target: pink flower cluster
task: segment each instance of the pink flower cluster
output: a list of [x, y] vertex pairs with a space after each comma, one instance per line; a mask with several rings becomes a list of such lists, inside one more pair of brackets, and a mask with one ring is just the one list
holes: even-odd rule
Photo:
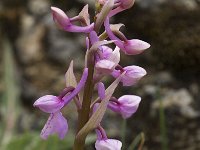
[[[94, 147], [98, 150], [120, 150], [123, 144], [119, 141], [114, 139], [108, 139], [104, 130], [100, 124], [103, 116], [105, 112], [98, 109], [105, 107], [119, 114], [125, 119], [131, 117], [137, 110], [141, 99], [139, 96], [131, 95], [125, 95], [118, 98], [112, 96], [113, 93], [120, 81], [123, 86], [134, 86], [146, 73], [145, 69], [135, 65], [123, 67], [120, 64], [120, 54], [121, 52], [127, 55], [138, 55], [151, 46], [147, 43], [138, 39], [134, 39], [128, 40], [123, 33], [119, 30], [122, 25], [120, 24], [110, 24], [110, 18], [123, 11], [132, 7], [135, 1], [136, 0], [98, 0], [99, 11], [95, 14], [95, 18], [94, 23], [90, 23], [90, 17], [88, 11], [88, 6], [87, 4], [77, 16], [70, 18], [61, 10], [55, 7], [51, 7], [54, 22], [56, 23], [58, 27], [65, 31], [83, 33], [87, 36], [86, 41], [87, 50], [85, 58], [86, 64], [81, 78], [78, 84], [75, 86], [68, 84], [58, 96], [48, 95], [41, 97], [35, 101], [34, 106], [45, 112], [50, 114], [49, 118], [41, 132], [41, 137], [46, 140], [50, 134], [58, 134], [61, 140], [64, 138], [68, 130], [67, 120], [63, 116], [60, 110], [73, 100], [75, 101], [78, 111], [84, 107], [79, 94], [82, 89], [86, 88], [87, 80], [90, 73], [89, 68], [91, 64], [89, 63], [94, 63], [93, 81], [92, 81], [97, 89], [99, 97], [93, 101], [90, 108], [91, 110], [90, 119], [94, 118], [93, 115], [97, 116], [94, 128], [97, 134], [97, 140]], [[110, 87], [107, 90], [102, 82], [102, 78], [111, 74], [116, 79]], [[73, 67], [71, 64], [66, 76], [66, 80], [76, 80], [73, 71]], [[88, 124], [94, 120], [89, 120], [83, 129], [82, 133], [86, 132]], [[115, 48], [108, 47], [107, 45], [113, 43], [115, 44]], [[101, 28], [104, 27], [105, 31], [99, 34]], [[99, 116], [97, 112], [101, 112]], [[80, 26], [76, 24], [79, 22]]]

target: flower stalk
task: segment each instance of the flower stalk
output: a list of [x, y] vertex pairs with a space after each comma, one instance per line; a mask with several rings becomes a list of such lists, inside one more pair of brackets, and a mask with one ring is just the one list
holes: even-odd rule
[[[94, 71], [94, 54], [90, 52], [87, 58], [88, 74], [88, 78], [87, 78], [85, 87], [83, 97], [82, 108], [79, 110], [78, 115], [78, 130], [76, 131], [80, 131], [81, 127], [82, 129], [83, 127], [89, 119], [90, 107], [91, 102], [92, 98], [92, 95], [94, 87], [93, 79]], [[79, 139], [75, 138], [74, 145], [74, 150], [83, 150], [85, 143], [85, 138], [81, 139]]]

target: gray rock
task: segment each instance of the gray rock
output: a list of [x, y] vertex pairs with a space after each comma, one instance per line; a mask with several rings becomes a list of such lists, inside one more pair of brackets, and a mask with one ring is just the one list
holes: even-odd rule
[[159, 9], [159, 8], [162, 4], [173, 5], [174, 5], [186, 8], [186, 9], [191, 10], [196, 9], [198, 6], [198, 2], [195, 0], [171, 0], [173, 1], [165, 0], [138, 0], [137, 2], [142, 8], [146, 8]]
[[33, 17], [34, 16], [32, 16], [25, 14], [22, 16], [21, 23], [21, 34], [17, 40], [16, 44], [17, 50], [19, 56], [21, 61], [26, 64], [29, 63], [33, 63], [33, 62], [41, 60], [42, 58], [43, 43], [42, 42], [45, 35], [45, 27], [41, 24], [39, 24], [35, 25], [35, 21]]
[[[184, 117], [191, 118], [195, 118], [200, 116], [200, 112], [197, 112], [192, 106], [193, 98], [189, 92], [185, 89], [180, 89], [178, 90], [170, 90], [165, 93], [160, 99], [162, 100], [162, 104], [165, 109], [167, 108], [171, 109], [170, 108], [174, 106], [178, 108], [180, 112]], [[157, 110], [160, 106], [160, 100], [156, 100], [152, 105], [152, 108], [154, 109], [156, 108]]]
[[196, 83], [192, 83], [189, 88], [192, 94], [194, 95], [198, 95], [200, 93], [200, 89], [198, 84]]
[[[47, 22], [50, 22], [47, 24], [48, 32], [47, 38], [48, 40], [48, 46], [47, 53], [48, 57], [52, 59], [54, 61], [61, 63], [69, 64], [70, 63], [72, 59], [76, 59], [80, 60], [75, 64], [78, 66], [83, 66], [83, 61], [84, 63], [83, 56], [83, 52], [82, 54], [83, 48], [82, 41], [86, 40], [81, 36], [80, 35], [76, 37], [77, 36], [70, 37], [70, 33], [66, 34], [68, 35], [66, 37], [65, 31], [62, 31], [56, 27], [54, 22], [48, 18]], [[81, 41], [80, 39], [81, 37]]]
[[30, 11], [34, 14], [38, 16], [39, 15], [43, 15], [47, 13], [50, 13], [50, 1], [48, 0], [41, 0], [43, 1], [39, 0], [29, 0], [28, 3], [28, 7]]
[[144, 88], [143, 88], [145, 93], [149, 95], [155, 95], [157, 93], [158, 89], [159, 88], [153, 85], [145, 85]]

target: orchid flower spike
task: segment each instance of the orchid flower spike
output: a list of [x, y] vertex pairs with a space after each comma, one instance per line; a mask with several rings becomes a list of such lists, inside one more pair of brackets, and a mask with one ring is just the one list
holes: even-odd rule
[[[43, 96], [37, 99], [33, 105], [46, 113], [49, 113], [49, 117], [41, 132], [41, 138], [46, 139], [53, 134], [57, 134], [60, 139], [64, 139], [64, 138], [68, 131], [68, 126], [67, 119], [62, 114], [61, 109], [69, 104], [74, 99], [77, 107], [78, 115], [78, 122], [80, 125], [80, 129], [75, 136], [74, 149], [81, 149], [84, 147], [84, 143], [78, 141], [84, 141], [89, 132], [96, 130], [97, 138], [95, 145], [96, 150], [121, 150], [122, 146], [122, 142], [115, 139], [109, 139], [106, 134], [105, 130], [101, 127], [101, 123], [107, 109], [107, 108], [119, 114], [125, 119], [131, 117], [138, 109], [141, 99], [139, 96], [133, 95], [124, 95], [117, 99], [112, 96], [120, 81], [125, 86], [132, 86], [146, 74], [146, 70], [138, 66], [128, 66], [123, 68], [119, 65], [120, 59], [120, 49], [127, 55], [138, 55], [151, 46], [147, 43], [138, 39], [127, 39], [124, 34], [120, 30], [120, 28], [123, 24], [110, 25], [109, 19], [113, 16], [124, 10], [131, 8], [134, 4], [135, 0], [97, 0], [97, 3], [95, 11], [94, 22], [90, 23], [89, 5], [85, 5], [77, 16], [70, 18], [60, 9], [56, 7], [51, 7], [51, 10], [54, 22], [64, 31], [86, 33], [86, 47], [87, 49], [85, 57], [85, 67], [80, 80], [78, 83], [74, 74], [73, 67], [73, 60], [65, 76], [66, 86], [58, 96], [48, 95]], [[105, 75], [111, 75], [117, 79], [106, 89], [101, 80]], [[98, 98], [94, 101], [92, 100], [95, 87], [97, 87], [98, 93]], [[105, 45], [111, 44], [113, 42], [116, 46], [114, 50]], [[105, 30], [100, 36], [99, 34], [104, 23]], [[83, 94], [80, 94], [81, 90], [85, 87]], [[77, 21], [80, 25], [76, 25]]]
[[146, 75], [146, 70], [138, 66], [137, 66], [134, 65], [125, 67], [121, 70], [115, 70], [112, 72], [112, 76], [116, 78], [120, 76], [122, 72], [125, 72], [124, 76], [122, 76], [121, 81], [123, 84], [123, 86], [131, 86], [136, 84], [142, 77]]
[[123, 41], [117, 37], [115, 35], [111, 30], [109, 22], [109, 19], [108, 16], [104, 23], [105, 28], [108, 35], [110, 39], [116, 41], [114, 42], [125, 54], [130, 55], [136, 55], [142, 53], [142, 52], [150, 47], [150, 44], [141, 40], [137, 39], [127, 40], [126, 38], [125, 41]]
[[60, 9], [56, 7], [51, 7], [51, 9], [53, 17], [54, 22], [62, 29], [69, 32], [79, 32], [88, 33], [92, 31], [94, 27], [94, 23], [91, 24], [87, 26], [81, 27], [82, 26], [73, 25], [71, 22], [69, 17]]
[[139, 104], [141, 100], [142, 99], [138, 96], [132, 95], [125, 95], [121, 97], [118, 100], [110, 101], [108, 105], [108, 109], [109, 108], [115, 112], [116, 112], [122, 115], [122, 117], [126, 119], [127, 118], [131, 117], [137, 110], [139, 106]]

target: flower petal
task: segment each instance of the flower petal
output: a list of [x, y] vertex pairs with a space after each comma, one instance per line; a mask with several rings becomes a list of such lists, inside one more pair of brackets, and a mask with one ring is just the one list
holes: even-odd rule
[[83, 72], [83, 74], [80, 81], [75, 89], [68, 95], [64, 97], [63, 98], [65, 106], [66, 105], [79, 93], [84, 86], [87, 79], [88, 73], [88, 68], [85, 68]]
[[110, 47], [106, 46], [102, 46], [102, 50], [103, 56], [104, 59], [108, 59], [112, 53], [113, 51]]
[[142, 53], [142, 52], [150, 47], [150, 44], [141, 40], [135, 39], [131, 39], [133, 40], [129, 40], [125, 42], [124, 41], [124, 46], [126, 54], [131, 55], [136, 55]]
[[68, 130], [68, 127], [67, 120], [63, 117], [61, 112], [59, 110], [58, 112], [50, 114], [50, 115], [44, 127], [41, 132], [41, 138], [46, 139], [47, 139], [49, 135], [55, 134], [59, 134], [58, 135], [60, 139], [64, 139], [65, 136]]
[[57, 98], [59, 97], [51, 95], [50, 95], [47, 95], [43, 96], [36, 100], [34, 104], [33, 105], [33, 106], [37, 107], [43, 111], [47, 113], [53, 113], [59, 110], [64, 106], [64, 102], [61, 100]]
[[71, 24], [70, 21], [70, 20], [66, 14], [60, 9], [56, 7], [51, 7], [52, 15], [53, 15], [53, 19], [58, 26], [63, 29], [64, 28], [69, 25]]
[[101, 60], [97, 62], [95, 66], [98, 72], [105, 74], [109, 74], [110, 73], [114, 70], [115, 66], [115, 63], [111, 61], [107, 60]]
[[98, 90], [98, 94], [101, 100], [103, 100], [105, 96], [105, 87], [103, 83], [101, 82], [99, 82], [97, 86]]
[[95, 146], [96, 150], [121, 150], [122, 145], [121, 141], [113, 139], [107, 139], [105, 140], [97, 140], [95, 144]]
[[133, 95], [125, 95], [121, 97], [117, 100], [119, 101], [121, 105], [120, 106], [120, 112], [123, 118], [128, 118], [136, 112], [139, 106], [140, 100], [141, 102], [141, 97]]
[[119, 47], [116, 46], [116, 47], [108, 59], [109, 60], [115, 63], [115, 66], [117, 66], [120, 61], [120, 51]]
[[[123, 68], [124, 72], [125, 70], [125, 74], [122, 78], [121, 81], [123, 84], [123, 86], [131, 86], [136, 84], [134, 83], [137, 83], [142, 77], [146, 75], [146, 70], [141, 67], [133, 65], [132, 66], [128, 66]], [[112, 72], [112, 76], [116, 78], [119, 76], [120, 76], [121, 72], [120, 70], [115, 70]]]

